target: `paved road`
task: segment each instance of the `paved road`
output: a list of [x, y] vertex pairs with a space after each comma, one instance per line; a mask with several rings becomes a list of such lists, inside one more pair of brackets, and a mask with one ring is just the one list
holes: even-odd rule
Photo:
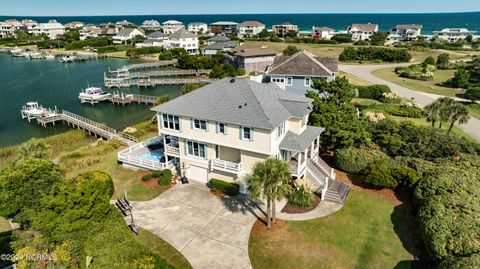
[[[403, 66], [410, 65], [410, 63], [407, 64], [400, 64], [378, 65], [340, 65], [339, 68], [342, 71], [349, 73], [362, 79], [368, 82], [375, 84], [383, 84], [388, 86], [402, 96], [408, 99], [414, 98], [414, 102], [420, 104], [421, 106], [425, 106], [431, 103], [437, 99], [444, 96], [439, 95], [424, 93], [412, 90], [386, 80], [377, 77], [372, 74], [372, 72], [378, 69], [387, 68], [393, 68], [399, 66]], [[460, 128], [469, 134], [476, 139], [480, 141], [480, 120], [472, 116], [468, 123], [463, 125], [459, 125]], [[453, 98], [459, 101], [466, 101], [465, 99], [457, 98]]]

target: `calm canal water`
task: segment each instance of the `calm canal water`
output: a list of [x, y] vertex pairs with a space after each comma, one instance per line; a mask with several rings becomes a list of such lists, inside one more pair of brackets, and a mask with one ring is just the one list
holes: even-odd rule
[[[45, 107], [52, 107], [56, 105], [58, 109], [64, 109], [110, 126], [117, 129], [121, 129], [136, 122], [150, 118], [154, 113], [150, 111], [150, 106], [134, 104], [123, 106], [117, 106], [110, 103], [103, 103], [93, 106], [89, 104], [81, 104], [78, 98], [79, 91], [87, 87], [87, 81], [93, 86], [103, 86], [103, 73], [108, 72], [108, 68], [118, 68], [132, 62], [128, 60], [113, 59], [109, 60], [97, 60], [80, 63], [62, 64], [55, 60], [30, 60], [23, 58], [13, 58], [10, 54], [0, 53], [0, 147], [21, 143], [33, 137], [43, 137], [69, 130], [69, 128], [60, 126], [44, 128], [39, 126], [34, 122], [30, 123], [21, 119], [20, 110], [22, 105], [30, 101], [37, 101]], [[180, 87], [157, 87], [159, 88], [140, 89], [134, 88], [121, 90], [126, 93], [135, 93], [159, 96], [170, 95], [174, 97], [180, 95]], [[117, 89], [112, 89], [111, 92], [120, 91]]]

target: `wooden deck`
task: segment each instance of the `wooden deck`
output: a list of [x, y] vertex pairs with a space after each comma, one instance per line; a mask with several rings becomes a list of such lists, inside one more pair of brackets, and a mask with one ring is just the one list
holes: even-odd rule
[[153, 87], [167, 85], [183, 85], [192, 84], [211, 83], [215, 81], [217, 79], [205, 78], [166, 78], [162, 79], [141, 79], [136, 82], [136, 84], [139, 88], [144, 87]]
[[139, 70], [144, 69], [157, 68], [169, 66], [174, 66], [178, 63], [176, 59], [169, 61], [159, 61], [146, 63], [136, 64], [127, 65], [119, 69], [114, 70], [110, 70], [110, 67], [109, 69], [109, 73], [123, 73], [127, 71]]

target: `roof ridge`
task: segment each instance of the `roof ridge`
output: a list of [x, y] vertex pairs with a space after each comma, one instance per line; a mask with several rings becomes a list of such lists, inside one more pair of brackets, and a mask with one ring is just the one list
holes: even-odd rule
[[260, 101], [256, 93], [253, 89], [252, 87], [251, 80], [248, 80], [247, 83], [248, 87], [250, 91], [253, 95], [255, 97], [254, 99], [261, 109], [262, 112], [264, 117], [266, 118], [268, 123], [270, 124], [271, 128], [275, 128], [277, 126], [273, 126], [273, 124], [271, 124], [270, 119], [267, 114], [266, 115], [265, 109], [263, 105]]
[[316, 56], [313, 54], [307, 51], [304, 52], [306, 52], [305, 55], [311, 59], [326, 71], [330, 74], [334, 73], [322, 63], [315, 58]]
[[299, 51], [301, 52], [298, 52], [288, 58], [287, 60], [280, 64], [275, 67], [271, 70], [268, 72], [272, 72], [280, 67], [284, 65], [288, 62], [289, 62], [293, 59], [297, 57], [299, 56], [297, 55], [299, 55], [304, 51]]

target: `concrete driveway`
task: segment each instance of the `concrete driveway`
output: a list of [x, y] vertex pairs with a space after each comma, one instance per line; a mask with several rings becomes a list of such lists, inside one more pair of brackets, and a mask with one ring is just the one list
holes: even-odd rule
[[[393, 68], [399, 66], [407, 66], [413, 63], [408, 63], [406, 64], [399, 64], [377, 65], [339, 65], [340, 70], [351, 74], [373, 84], [383, 84], [388, 86], [402, 96], [408, 99], [414, 98], [414, 101], [422, 106], [425, 106], [444, 96], [415, 91], [377, 77], [372, 74], [373, 71], [384, 68]], [[480, 120], [472, 116], [471, 119], [465, 124], [457, 126], [462, 129], [476, 139], [480, 141]], [[459, 98], [453, 98], [459, 101], [467, 101], [467, 100]]]
[[151, 201], [142, 202], [133, 202], [133, 215], [136, 225], [149, 231], [167, 241], [184, 255], [194, 268], [218, 268], [241, 269], [252, 268], [248, 253], [248, 242], [251, 229], [261, 212], [256, 206], [243, 196], [232, 198], [220, 198], [212, 195], [205, 186], [194, 184], [178, 184]]

